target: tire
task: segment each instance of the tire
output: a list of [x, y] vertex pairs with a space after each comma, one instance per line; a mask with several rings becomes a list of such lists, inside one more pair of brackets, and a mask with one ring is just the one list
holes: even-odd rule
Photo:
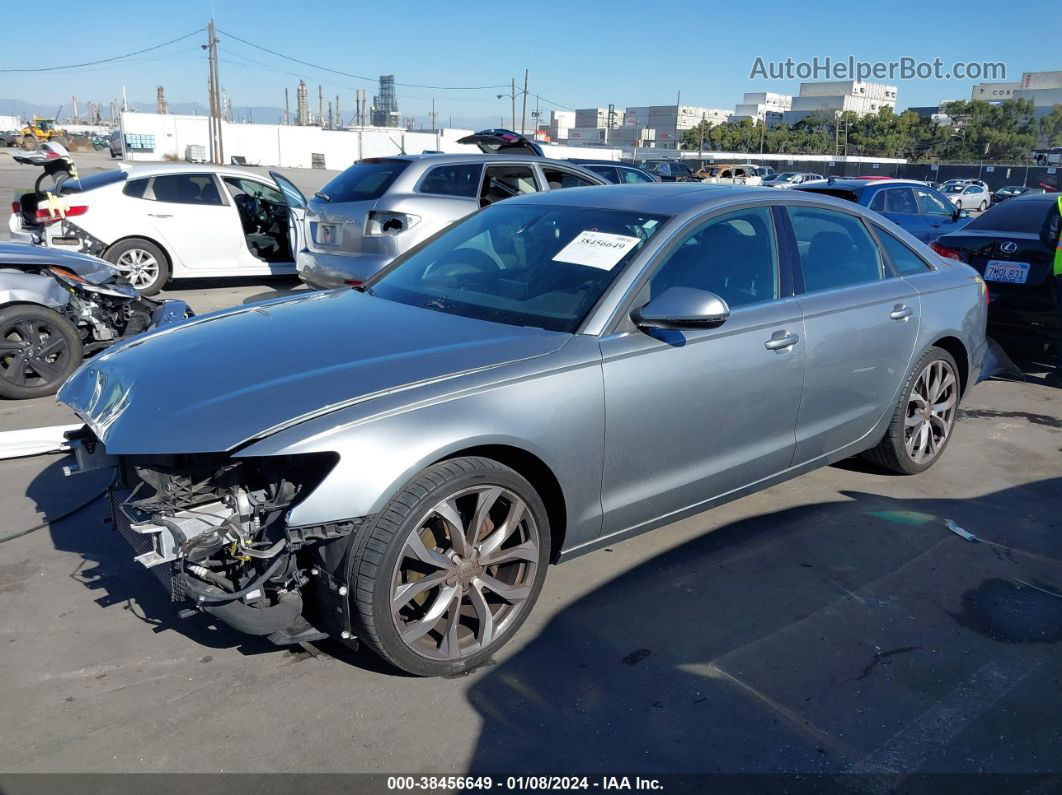
[[54, 394], [65, 381], [82, 362], [83, 352], [80, 336], [74, 325], [64, 317], [51, 309], [33, 304], [19, 304], [0, 309], [0, 397], [11, 399], [26, 399]]
[[984, 212], [987, 208], [988, 207], [988, 203], [986, 201], [982, 201], [978, 208], [979, 212]]
[[22, 135], [21, 146], [25, 151], [33, 151], [39, 149], [39, 142], [35, 135]]
[[138, 238], [131, 238], [121, 241], [106, 251], [104, 257], [121, 271], [123, 275], [142, 295], [151, 296], [159, 293], [170, 277], [170, 268], [168, 258], [161, 248], [151, 241]]
[[[485, 662], [518, 631], [539, 595], [545, 577], [550, 548], [550, 532], [544, 503], [527, 480], [510, 468], [488, 458], [466, 457], [444, 461], [426, 468], [409, 482], [353, 541], [347, 579], [354, 633], [385, 660], [404, 671], [421, 676], [450, 675], [467, 671]], [[455, 523], [469, 525], [484, 506], [486, 510], [470, 549], [465, 535], [450, 532]], [[503, 533], [513, 513], [518, 513], [515, 526]], [[417, 580], [433, 579], [427, 588], [416, 586]], [[407, 597], [392, 609], [392, 601], [402, 595]], [[480, 563], [488, 558], [499, 563]]]
[[[926, 471], [939, 459], [952, 436], [956, 420], [961, 387], [958, 367], [953, 357], [943, 349], [930, 347], [911, 370], [895, 407], [886, 433], [877, 446], [866, 452], [864, 456], [879, 467], [900, 474], [916, 474]], [[935, 406], [948, 406], [939, 410], [931, 410], [932, 419], [927, 419], [919, 412], [919, 406], [931, 403]]]

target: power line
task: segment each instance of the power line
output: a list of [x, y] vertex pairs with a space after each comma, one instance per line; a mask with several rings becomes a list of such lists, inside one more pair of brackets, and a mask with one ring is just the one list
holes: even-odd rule
[[34, 73], [64, 70], [107, 63], [120, 60], [138, 55], [165, 47], [196, 35], [202, 32], [205, 28], [200, 28], [192, 32], [171, 40], [127, 54], [82, 63], [51, 67], [29, 68], [10, 68], [0, 69], [1, 73]]
[[[219, 33], [246, 45], [284, 59], [320, 70], [377, 84], [377, 78], [354, 74], [308, 62], [276, 51], [243, 39], [229, 32], [219, 29]], [[507, 85], [465, 86], [443, 86], [401, 83], [396, 81], [395, 85], [407, 87], [437, 90], [481, 90], [503, 88], [507, 88]]]

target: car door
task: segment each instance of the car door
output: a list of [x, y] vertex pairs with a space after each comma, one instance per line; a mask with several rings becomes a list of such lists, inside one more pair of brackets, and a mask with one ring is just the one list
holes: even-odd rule
[[298, 254], [305, 246], [306, 236], [306, 216], [307, 200], [300, 190], [287, 178], [274, 171], [269, 171], [271, 176], [287, 202], [289, 215], [289, 240], [291, 247], [292, 264], [294, 264]]
[[792, 297], [788, 268], [778, 249], [772, 208], [761, 205], [714, 215], [686, 226], [663, 252], [631, 308], [638, 308], [672, 287], [692, 287], [715, 292], [730, 304], [730, 317], [718, 327], [677, 331], [641, 331], [628, 322], [601, 338], [606, 424], [602, 501], [605, 532], [619, 532], [700, 504], [787, 469], [792, 458], [804, 368], [804, 344], [799, 303]]
[[856, 442], [872, 430], [892, 404], [910, 365], [919, 328], [920, 304], [917, 290], [887, 268], [884, 256], [861, 218], [838, 210], [792, 204], [787, 209], [800, 268], [799, 298], [806, 337], [806, 375], [797, 422], [794, 464], [798, 465], [830, 454]]
[[149, 223], [155, 230], [164, 246], [177, 263], [191, 271], [231, 270], [241, 262], [246, 245], [239, 219], [214, 174], [208, 172], [163, 174], [154, 176], [146, 188], [144, 198], [150, 200], [145, 209]]
[[969, 218], [960, 216], [960, 210], [934, 191], [927, 188], [913, 188], [920, 214], [924, 222], [925, 235], [914, 235], [927, 243], [933, 242], [937, 237], [959, 228], [969, 222]]
[[883, 188], [876, 192], [870, 204], [870, 208], [880, 213], [918, 238], [924, 240], [928, 233], [928, 222], [919, 212], [917, 203], [912, 190], [909, 186]]

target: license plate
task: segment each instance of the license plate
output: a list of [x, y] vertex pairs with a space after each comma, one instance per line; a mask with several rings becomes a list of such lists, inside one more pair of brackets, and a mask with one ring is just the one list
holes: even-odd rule
[[984, 277], [986, 281], [1013, 283], [1025, 283], [1029, 277], [1030, 263], [990, 260], [986, 266]]
[[340, 229], [337, 225], [331, 224], [321, 224], [319, 223], [317, 227], [317, 243], [323, 245], [339, 245], [340, 241]]

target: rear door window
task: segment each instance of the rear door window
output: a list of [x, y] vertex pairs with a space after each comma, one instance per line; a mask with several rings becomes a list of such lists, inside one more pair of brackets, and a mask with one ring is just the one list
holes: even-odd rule
[[66, 195], [84, 192], [126, 180], [129, 175], [123, 170], [112, 170], [87, 176], [68, 179], [63, 183], [61, 194]]
[[485, 205], [495, 203], [502, 200], [525, 194], [538, 192], [539, 188], [536, 182], [533, 170], [530, 165], [488, 165], [486, 169], [486, 173], [480, 195], [481, 204]]
[[319, 192], [332, 203], [374, 200], [383, 195], [398, 177], [408, 166], [410, 161], [404, 160], [379, 158], [364, 160], [356, 163], [328, 182]]
[[906, 214], [918, 214], [918, 209], [913, 194], [910, 188], [891, 188], [885, 191], [885, 208], [886, 212]]
[[650, 176], [635, 169], [627, 168], [618, 168], [620, 174], [622, 183], [627, 184], [641, 184], [654, 182]]
[[418, 189], [421, 193], [469, 198], [475, 198], [478, 192], [483, 168], [482, 164], [454, 164], [452, 165], [442, 165], [431, 168], [423, 178]]
[[561, 168], [542, 166], [542, 172], [549, 189], [553, 190], [565, 188], [591, 186], [597, 184], [581, 175]]
[[220, 205], [224, 204], [213, 176], [208, 174], [169, 174], [153, 177], [151, 187], [152, 198], [157, 201], [171, 203], [203, 205]]
[[917, 254], [901, 241], [880, 227], [876, 227], [879, 238], [896, 272], [901, 275], [914, 275], [932, 270]]
[[875, 242], [860, 219], [836, 211], [814, 208], [788, 207], [788, 212], [792, 223], [803, 271], [806, 292], [835, 289], [883, 280], [884, 273], [882, 258]]

